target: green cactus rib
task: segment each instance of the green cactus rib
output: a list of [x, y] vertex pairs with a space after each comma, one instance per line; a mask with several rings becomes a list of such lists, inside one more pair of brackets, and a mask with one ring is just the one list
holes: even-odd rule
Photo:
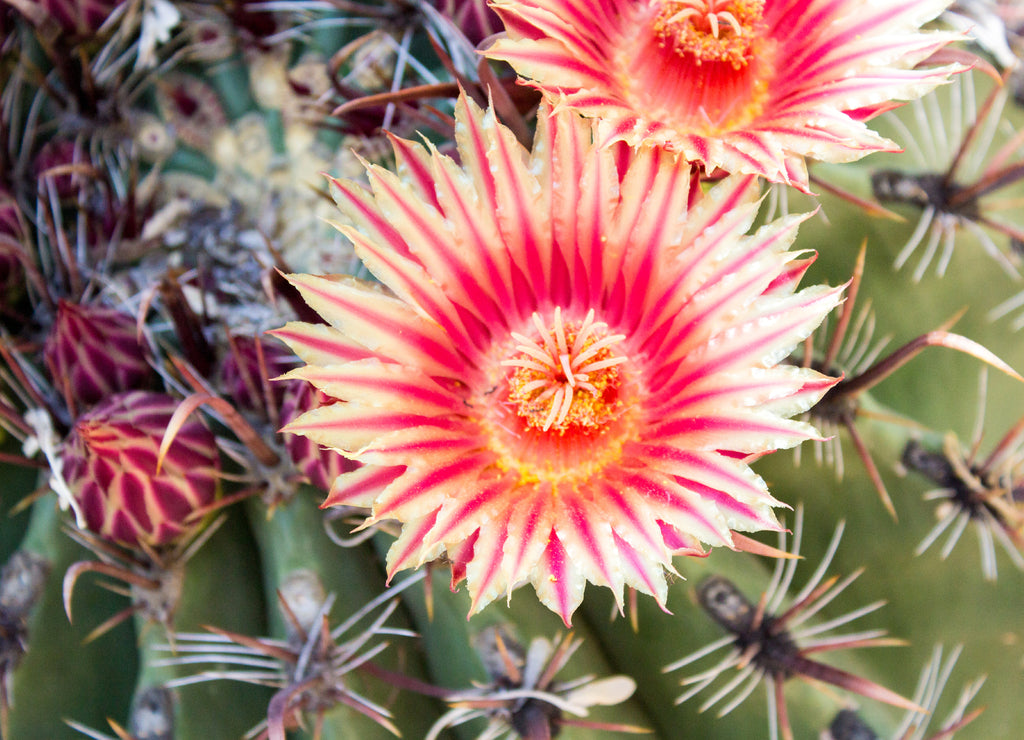
[[[655, 718], [660, 737], [698, 738], [713, 737], [768, 737], [766, 690], [761, 684], [745, 702], [724, 717], [717, 716], [727, 699], [701, 714], [696, 707], [737, 673], [736, 669], [727, 670], [704, 693], [677, 707], [676, 700], [685, 690], [680, 680], [712, 666], [722, 655], [689, 665], [683, 670], [664, 673], [661, 668], [726, 635], [696, 602], [694, 588], [711, 574], [729, 579], [755, 605], [769, 583], [774, 562], [750, 554], [715, 551], [706, 559], [677, 560], [677, 567], [686, 580], [676, 580], [670, 587], [667, 605], [672, 614], [662, 613], [652, 601], [640, 599], [637, 612], [638, 631], [634, 631], [627, 619], [609, 621], [607, 615], [614, 602], [601, 592], [589, 593], [583, 605], [584, 616], [608, 651], [614, 666], [623, 671], [630, 666], [643, 666], [643, 678], [638, 677], [638, 697]], [[828, 688], [823, 692], [798, 679], [785, 681], [785, 698], [796, 737], [811, 737], [828, 725], [836, 711], [844, 707], [841, 697], [853, 698], [884, 737], [896, 714], [852, 694]], [[820, 661], [885, 684], [887, 678], [873, 669], [864, 650], [848, 654], [826, 654]], [[804, 546], [804, 557], [796, 571], [795, 584], [800, 587], [817, 565], [813, 547]], [[844, 595], [823, 618], [849, 612], [851, 599]], [[865, 630], [865, 625], [855, 624], [840, 632]], [[875, 615], [871, 628], [886, 624], [883, 618]], [[832, 567], [830, 573], [850, 574]], [[760, 540], [773, 544], [770, 538]]]
[[134, 634], [129, 621], [93, 642], [82, 644], [92, 628], [126, 606], [125, 599], [89, 582], [75, 594], [75, 622], [69, 625], [62, 601], [62, 579], [64, 571], [75, 562], [91, 555], [63, 534], [62, 528], [71, 525], [50, 496], [34, 503], [28, 528], [20, 547], [49, 561], [51, 568], [42, 597], [29, 618], [27, 652], [13, 675], [10, 691], [12, 704], [8, 730], [12, 740], [69, 740], [82, 737], [63, 722], [66, 717], [92, 727], [106, 727], [106, 717], [119, 717], [127, 714], [138, 663]]
[[224, 60], [212, 67], [208, 67], [202, 70], [203, 74], [202, 79], [213, 87], [223, 107], [229, 121], [235, 121], [255, 109], [255, 102], [250, 87], [248, 69], [240, 54]]
[[[14, 510], [19, 504], [18, 495], [32, 490], [39, 476], [39, 471], [33, 468], [4, 463], [0, 463], [0, 480], [4, 480], [4, 490], [0, 497], [3, 502], [2, 515], [0, 515], [0, 563], [6, 562], [10, 556], [20, 545], [27, 531], [31, 516], [31, 507], [22, 509], [17, 514]], [[14, 453], [17, 448], [9, 443], [9, 437], [3, 444], [4, 451]], [[5, 436], [1, 431], [0, 436]]]
[[[313, 573], [323, 586], [322, 596], [333, 594], [335, 599], [329, 617], [331, 627], [337, 627], [384, 591], [382, 567], [369, 545], [341, 548], [327, 536], [318, 502], [322, 494], [307, 486], [301, 486], [293, 498], [269, 513], [261, 502], [250, 501], [247, 507], [250, 523], [260, 547], [265, 589], [268, 596], [268, 616], [273, 636], [283, 637], [288, 630], [275, 595], [294, 574]], [[393, 712], [392, 721], [405, 737], [422, 737], [440, 713], [441, 706], [432, 699], [416, 694], [397, 695], [396, 690], [375, 678], [357, 672], [344, 675], [345, 685]], [[339, 706], [324, 715], [323, 740], [393, 738], [394, 734], [348, 706]], [[390, 646], [372, 660], [389, 671], [401, 672], [421, 681], [427, 680], [417, 639], [397, 636], [389, 639]], [[408, 629], [409, 622], [400, 608], [387, 621], [388, 626]], [[339, 639], [350, 640], [375, 617], [376, 612], [363, 619]]]
[[[265, 628], [264, 600], [259, 581], [258, 555], [244, 518], [236, 511], [186, 563], [181, 597], [173, 616], [173, 632], [199, 632], [207, 624], [247, 634], [258, 633]], [[263, 688], [241, 683], [216, 681], [178, 687], [173, 692], [173, 737], [177, 740], [205, 740], [240, 737], [263, 718], [270, 692]], [[135, 692], [136, 702], [148, 692], [195, 670], [189, 666], [169, 666], [163, 662], [174, 654], [174, 641], [162, 625], [146, 621], [142, 615], [136, 615], [141, 667]]]
[[[458, 691], [470, 688], [474, 682], [486, 684], [489, 680], [480, 657], [473, 646], [474, 637], [490, 626], [510, 625], [524, 646], [537, 637], [551, 639], [566, 631], [561, 619], [525, 591], [513, 594], [510, 602], [499, 599], [468, 620], [470, 600], [464, 588], [452, 593], [448, 584], [448, 573], [442, 570], [434, 574], [432, 578], [405, 591], [401, 596], [420, 634], [432, 677], [437, 685]], [[592, 674], [597, 677], [607, 677], [616, 672], [597, 631], [590, 628], [581, 618], [573, 625], [572, 634], [584, 641], [559, 679], [570, 679]], [[609, 707], [593, 707], [586, 719], [650, 728], [654, 727], [653, 716], [635, 696], [628, 701]], [[573, 740], [628, 738], [638, 735], [564, 726], [558, 737]], [[484, 725], [481, 721], [455, 727], [454, 734], [465, 740], [475, 740]], [[379, 534], [373, 542], [383, 555], [390, 543], [390, 538]], [[428, 606], [425, 589], [429, 586], [432, 590]]]

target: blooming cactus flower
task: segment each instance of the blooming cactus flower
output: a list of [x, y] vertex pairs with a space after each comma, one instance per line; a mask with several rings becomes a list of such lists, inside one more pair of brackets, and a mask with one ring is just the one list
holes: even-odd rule
[[77, 304], [62, 300], [58, 304], [55, 322], [44, 344], [44, 358], [53, 381], [66, 383], [69, 395], [76, 402], [88, 407], [117, 392], [142, 389], [154, 374], [138, 338], [136, 323], [133, 317], [120, 311], [99, 305]]
[[717, 166], [728, 172], [753, 173], [807, 190], [808, 180], [804, 156], [827, 161], [851, 161], [875, 151], [898, 148], [866, 127], [863, 120], [892, 106], [891, 101], [915, 98], [946, 79], [954, 68], [910, 69], [957, 35], [919, 32], [917, 28], [949, 6], [949, 0], [601, 0], [497, 0], [493, 3], [509, 32], [486, 52], [489, 57], [506, 61], [559, 104], [602, 119], [601, 140], [665, 145], [712, 170]]
[[219, 457], [214, 435], [199, 419], [189, 419], [179, 428], [158, 470], [157, 465], [160, 443], [179, 403], [174, 397], [157, 392], [133, 391], [113, 395], [78, 418], [67, 441], [63, 457], [65, 479], [83, 513], [88, 529], [108, 540], [131, 546], [142, 544], [157, 546], [171, 543], [194, 530], [198, 523], [186, 521], [192, 513], [212, 503], [216, 498]]
[[403, 178], [371, 165], [372, 194], [353, 182], [333, 182], [334, 197], [355, 226], [342, 227], [369, 268], [395, 295], [341, 278], [291, 276], [293, 283], [330, 326], [293, 323], [276, 332], [309, 366], [291, 372], [343, 402], [316, 409], [285, 427], [364, 462], [364, 467], [337, 480], [326, 503], [372, 506], [372, 521], [395, 519], [405, 524], [387, 559], [390, 574], [446, 554], [465, 571], [474, 611], [526, 579], [567, 624], [589, 581], [610, 587], [621, 601], [625, 584], [665, 600], [673, 554], [704, 554], [703, 544], [733, 546], [732, 530], [778, 529], [774, 499], [741, 458], [797, 444], [815, 431], [787, 417], [811, 406], [835, 381], [813, 371], [780, 363], [840, 299], [841, 290], [820, 286], [793, 292], [810, 260], [788, 251], [800, 218], [787, 217], [744, 239], [756, 211], [751, 178], [731, 179], [688, 210], [689, 164], [660, 149], [598, 148], [591, 124], [572, 113], [542, 109], [534, 147], [528, 153], [496, 119], [463, 97], [457, 105], [457, 142], [462, 165], [405, 140], [393, 139]]

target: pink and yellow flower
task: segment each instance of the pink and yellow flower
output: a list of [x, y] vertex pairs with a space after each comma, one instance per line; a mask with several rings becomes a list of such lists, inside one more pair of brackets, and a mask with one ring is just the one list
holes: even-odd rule
[[601, 120], [601, 141], [664, 145], [711, 169], [754, 174], [806, 190], [809, 184], [804, 157], [837, 162], [854, 160], [872, 152], [899, 148], [869, 129], [863, 121], [903, 100], [916, 98], [946, 79], [955, 66], [917, 70], [912, 68], [958, 35], [943, 32], [921, 33], [918, 27], [944, 10], [948, 0], [550, 0], [494, 0], [493, 5], [505, 23], [508, 33], [485, 53], [491, 58], [506, 61], [557, 104]]
[[612, 589], [620, 603], [627, 584], [664, 601], [674, 554], [704, 555], [704, 545], [733, 547], [733, 531], [779, 529], [772, 507], [780, 506], [744, 460], [816, 436], [812, 427], [788, 417], [808, 409], [835, 380], [782, 362], [840, 300], [841, 288], [795, 288], [812, 258], [789, 250], [801, 217], [787, 217], [744, 237], [757, 212], [753, 177], [732, 178], [703, 196], [690, 189], [691, 166], [664, 150], [597, 146], [593, 124], [571, 113], [542, 108], [533, 149], [527, 152], [495, 118], [462, 97], [456, 111], [459, 164], [431, 149], [395, 137], [398, 174], [370, 165], [371, 192], [352, 182], [333, 181], [333, 193], [349, 224], [339, 227], [383, 286], [370, 286], [345, 277], [290, 276], [293, 284], [330, 325], [292, 323], [275, 332], [309, 365], [291, 372], [341, 402], [314, 409], [285, 427], [364, 463], [336, 480], [325, 503], [372, 507], [369, 523], [393, 518], [404, 525], [388, 556], [389, 574], [448, 555], [456, 575], [465, 574], [475, 610], [529, 580], [542, 601], [568, 622], [589, 581]]

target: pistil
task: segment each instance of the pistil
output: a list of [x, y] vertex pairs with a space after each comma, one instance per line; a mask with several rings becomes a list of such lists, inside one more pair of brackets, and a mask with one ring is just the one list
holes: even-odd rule
[[667, 0], [654, 21], [653, 30], [663, 48], [670, 49], [680, 56], [690, 57], [698, 66], [707, 62], [725, 62], [737, 70], [747, 67], [753, 55], [753, 47], [761, 23], [764, 5], [763, 0]]
[[626, 337], [621, 334], [607, 334], [607, 324], [594, 321], [594, 311], [590, 310], [580, 324], [568, 323], [563, 320], [561, 308], [556, 306], [551, 327], [545, 324], [536, 312], [531, 316], [537, 335], [533, 338], [514, 332], [510, 335], [516, 343], [516, 355], [500, 363], [514, 369], [508, 379], [508, 403], [528, 426], [546, 432], [553, 430], [561, 434], [571, 429], [582, 431], [599, 431], [621, 413], [617, 390], [620, 384], [619, 365], [627, 361], [627, 357], [614, 353], [614, 346]]

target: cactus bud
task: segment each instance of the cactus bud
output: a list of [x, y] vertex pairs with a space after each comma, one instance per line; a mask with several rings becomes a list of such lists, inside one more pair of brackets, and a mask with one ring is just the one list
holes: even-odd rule
[[477, 45], [486, 38], [504, 29], [496, 12], [488, 6], [485, 0], [431, 0], [431, 4], [458, 27], [472, 44]]
[[14, 3], [36, 26], [43, 22], [54, 23], [67, 33], [86, 38], [94, 35], [117, 7], [125, 0], [29, 0], [22, 4]]
[[19, 243], [25, 237], [17, 201], [9, 191], [0, 185], [0, 310], [5, 312], [15, 305], [24, 293], [26, 281], [23, 259], [25, 259]]
[[[266, 409], [268, 402], [264, 389], [267, 380], [275, 378], [296, 366], [297, 360], [292, 353], [279, 344], [265, 341], [246, 336], [236, 336], [231, 339], [231, 351], [224, 359], [218, 372], [221, 391], [243, 411], [256, 411]], [[276, 409], [280, 409], [289, 386], [279, 383], [271, 383], [270, 388], [271, 401]], [[262, 366], [257, 348], [257, 341], [262, 354]]]
[[88, 164], [87, 155], [70, 139], [56, 138], [44, 144], [34, 160], [35, 176], [41, 180], [51, 180], [58, 199], [64, 201], [75, 197], [80, 189], [82, 180], [80, 176], [68, 171], [79, 165]]
[[59, 303], [53, 328], [45, 343], [44, 358], [51, 377], [67, 385], [67, 395], [76, 402], [88, 407], [115, 393], [145, 388], [153, 373], [138, 338], [134, 319], [129, 315], [116, 310], [96, 305], [74, 304], [63, 300]]
[[0, 185], [0, 235], [12, 237], [18, 241], [23, 235], [23, 230], [21, 220], [19, 213], [20, 209], [16, 199], [8, 189]]
[[214, 434], [199, 420], [191, 417], [178, 429], [158, 471], [158, 451], [164, 434], [179, 403], [177, 399], [162, 393], [134, 391], [114, 395], [79, 417], [67, 442], [64, 455], [64, 470], [67, 482], [82, 510], [88, 528], [105, 539], [132, 546], [142, 543], [153, 547], [168, 544], [191, 532], [199, 522], [188, 522], [192, 513], [211, 504], [216, 497], [219, 460]]
[[[329, 490], [334, 480], [341, 474], [356, 469], [360, 464], [332, 449], [323, 447], [306, 437], [285, 432], [285, 447], [295, 465], [309, 483], [325, 491]], [[334, 401], [305, 381], [290, 381], [287, 387], [282, 406], [281, 420], [283, 424], [290, 422], [306, 412]]]

